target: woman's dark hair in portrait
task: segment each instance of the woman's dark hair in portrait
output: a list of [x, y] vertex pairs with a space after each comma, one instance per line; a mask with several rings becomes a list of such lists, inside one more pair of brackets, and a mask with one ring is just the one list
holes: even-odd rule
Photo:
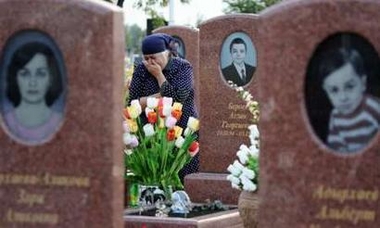
[[47, 92], [45, 96], [46, 105], [51, 106], [55, 101], [59, 97], [63, 90], [62, 80], [62, 76], [58, 68], [58, 62], [53, 52], [49, 47], [42, 43], [38, 42], [31, 42], [21, 46], [16, 50], [11, 59], [7, 72], [6, 80], [7, 80], [6, 94], [8, 98], [16, 108], [20, 104], [21, 100], [21, 96], [18, 85], [17, 80], [17, 72], [21, 69], [38, 53], [43, 54], [47, 59], [48, 68], [50, 75], [50, 84]]

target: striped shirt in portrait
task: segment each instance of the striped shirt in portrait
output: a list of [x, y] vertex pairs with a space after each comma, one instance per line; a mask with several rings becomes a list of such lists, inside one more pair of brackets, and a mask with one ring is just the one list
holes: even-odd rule
[[355, 111], [349, 114], [343, 114], [338, 112], [335, 108], [331, 113], [329, 124], [329, 133], [327, 138], [328, 146], [334, 150], [346, 153], [351, 153], [359, 150], [365, 147], [378, 131], [380, 120], [380, 100], [377, 98], [369, 95], [365, 95], [360, 105], [356, 109]]

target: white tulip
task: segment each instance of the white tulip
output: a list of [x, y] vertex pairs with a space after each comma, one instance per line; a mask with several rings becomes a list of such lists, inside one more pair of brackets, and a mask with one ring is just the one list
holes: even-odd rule
[[250, 141], [251, 145], [253, 145], [259, 148], [259, 139], [254, 137], [249, 136]]
[[256, 191], [257, 189], [257, 185], [252, 182], [248, 182], [244, 185], [243, 183], [243, 190], [250, 191]]
[[148, 136], [153, 136], [155, 132], [154, 129], [153, 125], [149, 123], [147, 125], [146, 123], [143, 127], [143, 129], [145, 136], [150, 137]]
[[147, 107], [151, 108], [149, 109], [154, 109], [158, 106], [158, 102], [159, 100], [157, 98], [153, 97], [148, 97], [147, 100]]
[[181, 148], [183, 144], [185, 141], [185, 139], [181, 136], [180, 136], [176, 139], [175, 144], [175, 145], [177, 148]]
[[257, 185], [250, 181], [245, 181], [241, 184], [243, 184], [243, 190], [248, 191], [255, 191], [257, 189]]
[[244, 167], [238, 160], [235, 160], [233, 164], [234, 167], [241, 171]]
[[237, 177], [231, 174], [230, 173], [227, 177], [227, 181], [228, 180], [237, 185], [240, 184], [240, 179]]
[[166, 117], [171, 115], [172, 108], [171, 105], [166, 105], [165, 104], [163, 105], [162, 114]]
[[168, 128], [172, 128], [176, 125], [177, 121], [178, 120], [174, 117], [170, 115], [166, 117], [165, 122], [165, 126]]
[[131, 134], [127, 132], [126, 131], [123, 135], [123, 140], [124, 144], [129, 145], [131, 143], [132, 139]]
[[260, 134], [258, 128], [256, 124], [253, 124], [248, 127], [248, 128], [250, 131], [250, 136], [254, 138], [259, 138]]
[[240, 179], [242, 184], [243, 184], [243, 190], [250, 191], [255, 191], [257, 188], [256, 184], [255, 184], [249, 179], [245, 176], [244, 175], [240, 175]]
[[253, 145], [249, 147], [250, 151], [249, 154], [254, 158], [258, 158], [259, 156], [259, 149], [254, 145]]
[[137, 110], [139, 116], [142, 112], [142, 108], [138, 99], [133, 100], [131, 102], [131, 106], [135, 107], [136, 111]]
[[133, 148], [137, 147], [139, 144], [139, 142], [136, 135], [131, 135], [131, 141], [130, 146]]
[[247, 177], [249, 179], [253, 180], [255, 177], [256, 176], [254, 171], [245, 167], [244, 168], [242, 171], [242, 174], [240, 175], [243, 175]]
[[246, 146], [248, 145], [242, 144], [239, 148], [239, 150], [244, 151], [244, 153], [250, 154], [248, 153], [250, 153], [250, 149]]
[[173, 98], [171, 97], [163, 97], [162, 100], [163, 98], [162, 102], [163, 100], [163, 106], [170, 106], [171, 107], [173, 102]]
[[237, 156], [242, 164], [245, 165], [248, 161], [248, 154], [247, 152], [243, 150], [240, 150], [237, 152]]
[[198, 130], [199, 128], [199, 121], [198, 119], [193, 117], [189, 117], [187, 124], [187, 128], [188, 127], [194, 132]]
[[188, 127], [187, 127], [184, 132], [183, 134], [185, 137], [191, 134], [192, 132], [192, 130]]
[[239, 169], [232, 165], [229, 165], [227, 169], [229, 172], [235, 176], [239, 176], [241, 172], [241, 169]]

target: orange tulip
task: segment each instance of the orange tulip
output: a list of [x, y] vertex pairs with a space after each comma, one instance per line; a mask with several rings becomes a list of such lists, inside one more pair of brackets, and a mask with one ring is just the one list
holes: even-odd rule
[[178, 109], [173, 109], [175, 110], [172, 110], [171, 115], [175, 118], [176, 118], [178, 122], [180, 118], [181, 118], [182, 112], [182, 111]]
[[157, 113], [155, 112], [149, 112], [147, 118], [149, 123], [154, 124], [157, 122]]
[[130, 116], [127, 108], [124, 108], [123, 111], [123, 117], [126, 119], [130, 119]]
[[173, 129], [169, 129], [167, 133], [167, 140], [169, 141], [173, 141], [175, 138], [175, 130]]

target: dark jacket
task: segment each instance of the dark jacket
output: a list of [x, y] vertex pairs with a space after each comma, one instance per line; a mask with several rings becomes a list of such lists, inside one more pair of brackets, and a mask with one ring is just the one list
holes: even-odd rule
[[246, 74], [246, 81], [243, 81], [240, 76], [233, 63], [232, 64], [222, 69], [222, 72], [224, 77], [227, 81], [231, 81], [238, 86], [241, 86], [245, 85], [252, 79], [254, 71], [255, 71], [255, 67], [250, 65], [246, 63], [243, 64], [245, 64]]

